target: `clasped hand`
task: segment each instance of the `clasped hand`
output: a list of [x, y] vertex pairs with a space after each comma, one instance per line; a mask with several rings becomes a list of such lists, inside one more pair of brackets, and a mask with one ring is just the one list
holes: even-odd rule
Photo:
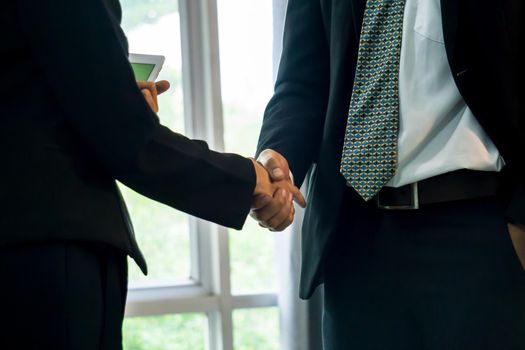
[[253, 160], [257, 176], [257, 181], [252, 204], [251, 216], [258, 222], [260, 226], [270, 229], [272, 231], [281, 231], [285, 229], [293, 222], [295, 214], [295, 209], [293, 203], [294, 199], [301, 207], [306, 207], [306, 201], [298, 188], [294, 185], [290, 175], [288, 164], [285, 158], [275, 151], [269, 149], [262, 152], [257, 161]]

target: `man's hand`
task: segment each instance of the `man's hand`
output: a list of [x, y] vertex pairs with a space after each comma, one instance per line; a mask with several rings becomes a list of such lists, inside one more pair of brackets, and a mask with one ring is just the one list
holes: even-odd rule
[[167, 91], [170, 87], [170, 83], [166, 80], [162, 80], [157, 82], [153, 82], [137, 81], [137, 84], [149, 106], [156, 113], [158, 113], [159, 109], [158, 105], [157, 96]]
[[279, 188], [270, 197], [267, 193], [263, 195], [256, 195], [252, 204], [252, 209], [251, 216], [258, 222], [260, 226], [268, 228], [273, 231], [282, 231], [292, 223], [295, 215], [295, 209], [293, 205], [293, 200], [303, 207], [307, 206], [303, 196], [297, 187], [293, 183], [290, 174], [288, 163], [285, 158], [277, 152], [270, 150], [264, 150], [259, 157], [256, 168], [261, 173], [259, 177]]
[[252, 159], [256, 171], [257, 181], [253, 199], [251, 216], [259, 222], [260, 226], [268, 228], [273, 231], [282, 231], [292, 223], [295, 215], [295, 209], [293, 205], [293, 195], [300, 194], [299, 190], [288, 181], [273, 181], [265, 168], [259, 163]]
[[508, 227], [509, 232], [516, 254], [519, 259], [524, 270], [525, 270], [525, 227], [518, 225], [510, 224], [509, 222]]
[[[287, 160], [279, 153], [275, 151], [270, 149], [266, 149], [260, 154], [258, 158], [258, 162], [264, 166], [270, 175], [273, 181], [288, 181], [292, 185], [294, 185], [292, 177]], [[301, 207], [306, 208], [306, 201], [304, 197], [300, 191], [293, 192], [294, 199]]]

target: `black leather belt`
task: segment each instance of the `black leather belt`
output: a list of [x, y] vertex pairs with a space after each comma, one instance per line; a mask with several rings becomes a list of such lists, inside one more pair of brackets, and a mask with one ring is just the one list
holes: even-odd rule
[[394, 210], [409, 210], [418, 209], [422, 205], [493, 196], [499, 194], [501, 187], [501, 177], [499, 173], [493, 172], [465, 170], [458, 170], [424, 180], [397, 188], [389, 187], [384, 187], [374, 198], [379, 209]]

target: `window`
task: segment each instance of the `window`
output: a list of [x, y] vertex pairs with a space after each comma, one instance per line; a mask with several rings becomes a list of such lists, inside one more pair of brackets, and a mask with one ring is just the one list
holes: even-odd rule
[[130, 350], [139, 350], [143, 349], [154, 350], [174, 349], [185, 350], [205, 350], [206, 320], [205, 314], [188, 314], [175, 314], [167, 315], [127, 318], [123, 328], [124, 348]]
[[[180, 17], [176, 0], [159, 0], [155, 1], [131, 0], [124, 0], [122, 4], [124, 13], [123, 24], [132, 53], [162, 54], [167, 57], [159, 78], [171, 81], [171, 89], [159, 100], [160, 106], [162, 123], [174, 130], [184, 130], [184, 113], [181, 52], [180, 37]], [[148, 258], [150, 274], [146, 279], [134, 263], [130, 263], [130, 280], [133, 286], [140, 284], [167, 284], [177, 281], [181, 282], [189, 279], [191, 267], [190, 260], [190, 239], [188, 218], [183, 214], [165, 206], [150, 200], [126, 188], [121, 186], [137, 235], [137, 239], [143, 252]]]
[[[124, 327], [124, 343], [127, 350], [201, 349], [220, 350], [244, 349], [273, 350], [279, 348], [279, 313], [276, 294], [275, 236], [249, 219], [244, 231], [238, 232], [196, 219], [141, 196], [121, 185], [134, 224], [137, 238], [149, 265], [150, 275], [145, 277], [130, 263], [130, 289]], [[162, 123], [191, 137], [207, 140], [212, 148], [253, 156], [264, 108], [272, 92], [272, 2], [267, 0], [121, 0], [124, 14], [123, 26], [128, 38], [131, 52], [166, 55], [166, 62], [159, 78], [169, 80], [173, 88], [160, 98], [160, 116]]]
[[[238, 0], [218, 0], [219, 33], [221, 74], [221, 88], [223, 108], [224, 138], [226, 151], [250, 156], [254, 155], [265, 106], [272, 95], [273, 88], [272, 27], [272, 2], [261, 0], [254, 1]], [[256, 293], [274, 291], [276, 287], [275, 244], [274, 235], [262, 229], [253, 221], [248, 221], [242, 233], [230, 229], [230, 239], [232, 290], [236, 293]]]

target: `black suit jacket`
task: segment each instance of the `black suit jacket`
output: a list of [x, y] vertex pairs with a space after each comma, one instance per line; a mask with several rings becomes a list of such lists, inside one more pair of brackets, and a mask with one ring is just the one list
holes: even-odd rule
[[[366, 0], [289, 0], [286, 20], [283, 51], [274, 95], [267, 107], [257, 152], [270, 147], [287, 157], [298, 185], [302, 183], [308, 171], [312, 168], [308, 191], [309, 204], [303, 226], [303, 260], [301, 284], [301, 297], [309, 297], [317, 285], [322, 282], [323, 257], [341, 221], [351, 223], [353, 214], [364, 204], [354, 191], [347, 188], [339, 169], [349, 105], [356, 65], [360, 32]], [[523, 10], [520, 0], [441, 0], [444, 35], [449, 62], [457, 85], [466, 102], [502, 154], [507, 164], [508, 220], [517, 223], [525, 224], [524, 157], [524, 100], [517, 87], [524, 72], [518, 64], [518, 50], [523, 42], [521, 24]], [[350, 205], [342, 210], [343, 200]]]
[[236, 155], [212, 152], [204, 142], [191, 140], [160, 125], [158, 118], [149, 108], [137, 87], [127, 56], [127, 41], [120, 27], [121, 12], [118, 0], [15, 0], [2, 3], [0, 18], [2, 77], [0, 90], [0, 244], [64, 240], [103, 242], [121, 248], [132, 255], [145, 272], [145, 263], [136, 245], [127, 217], [126, 209], [116, 186], [115, 179], [151, 198], [196, 216], [235, 228], [241, 228], [249, 211], [255, 180], [255, 173], [250, 160]]

